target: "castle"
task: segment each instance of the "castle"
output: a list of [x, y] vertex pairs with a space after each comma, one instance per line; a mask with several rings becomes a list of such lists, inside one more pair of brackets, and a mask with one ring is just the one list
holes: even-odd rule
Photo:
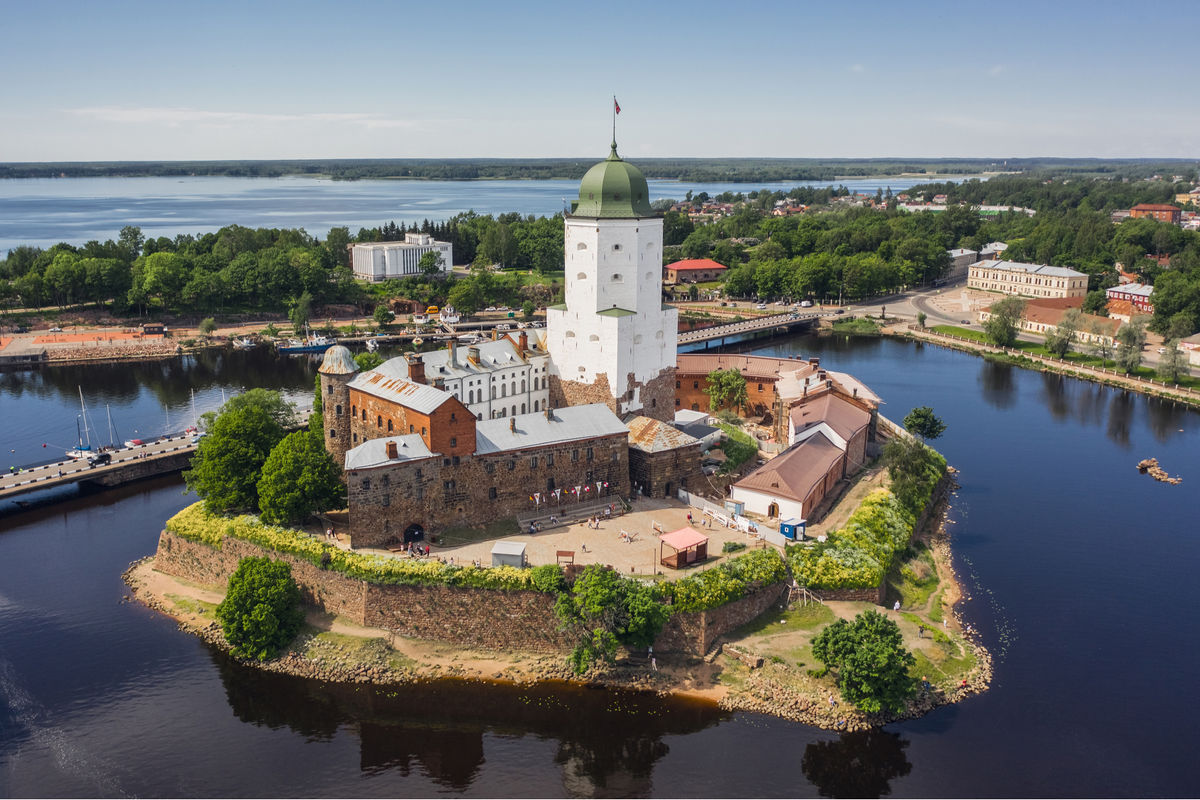
[[[353, 546], [376, 546], [421, 537], [425, 530], [457, 525], [481, 526], [500, 518], [535, 515], [538, 510], [598, 502], [631, 491], [631, 462], [640, 487], [671, 494], [699, 473], [700, 441], [677, 431], [664, 433], [674, 414], [677, 311], [661, 303], [662, 220], [650, 207], [648, 185], [640, 170], [620, 158], [614, 142], [609, 157], [590, 169], [580, 183], [579, 198], [565, 216], [566, 303], [547, 309], [547, 328], [504, 337], [476, 346], [395, 358], [361, 375], [346, 347], [328, 349], [320, 369], [327, 449], [346, 469]], [[632, 444], [627, 422], [640, 426]]]
[[[580, 514], [632, 493], [673, 497], [678, 489], [702, 486], [700, 440], [668, 424], [678, 410], [709, 408], [701, 386], [712, 368], [736, 368], [747, 378], [752, 410], [775, 421], [775, 440], [789, 446], [815, 434], [819, 416], [858, 414], [852, 426], [822, 425], [820, 441], [838, 447], [847, 455], [821, 472], [822, 486], [834, 484], [861, 466], [879, 400], [850, 376], [824, 371], [816, 361], [677, 355], [678, 312], [661, 301], [663, 221], [650, 207], [647, 181], [639, 170], [618, 156], [615, 141], [608, 158], [592, 167], [580, 182], [579, 198], [564, 216], [565, 303], [547, 308], [547, 329], [524, 331], [475, 346], [397, 357], [361, 375], [348, 349], [339, 345], [328, 350], [319, 369], [327, 449], [345, 469], [353, 547], [378, 547], [423, 538], [425, 532], [456, 526], [482, 527], [498, 519]], [[836, 401], [818, 400], [824, 394], [837, 395]]]

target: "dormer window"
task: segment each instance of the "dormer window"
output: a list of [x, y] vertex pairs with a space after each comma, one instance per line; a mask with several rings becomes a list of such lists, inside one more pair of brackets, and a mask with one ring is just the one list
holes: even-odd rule
[[619, 251], [622, 249], [620, 244], [613, 244], [612, 246], [612, 250], [615, 251]]

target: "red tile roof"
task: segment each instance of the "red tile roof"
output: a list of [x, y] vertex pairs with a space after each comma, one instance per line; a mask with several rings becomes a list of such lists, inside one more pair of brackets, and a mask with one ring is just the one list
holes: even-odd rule
[[723, 265], [710, 259], [686, 259], [667, 265], [666, 269], [673, 269], [679, 271], [704, 270], [723, 270], [728, 269]]

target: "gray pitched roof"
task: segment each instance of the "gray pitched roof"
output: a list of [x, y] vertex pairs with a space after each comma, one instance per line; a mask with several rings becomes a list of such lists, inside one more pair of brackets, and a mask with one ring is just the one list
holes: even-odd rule
[[[412, 461], [432, 457], [433, 453], [428, 449], [419, 435], [412, 434], [371, 439], [348, 451], [345, 458], [345, 469], [349, 470], [369, 468]], [[390, 460], [387, 455], [387, 442], [396, 442], [398, 457]]]
[[546, 412], [539, 412], [478, 422], [476, 426], [476, 454], [480, 455], [619, 434], [628, 436], [629, 431], [617, 416], [603, 403], [554, 409], [548, 419]]
[[[507, 336], [494, 341], [487, 341], [470, 347], [478, 348], [479, 358], [476, 363], [470, 360], [467, 346], [457, 346], [455, 359], [451, 361], [449, 348], [423, 354], [426, 378], [430, 380], [440, 377], [445, 378], [451, 377], [456, 378], [471, 377], [490, 373], [496, 370], [527, 363], [527, 359], [520, 355], [515, 344]], [[545, 351], [541, 347], [534, 331], [530, 331], [529, 342], [535, 356], [545, 355]]]
[[1018, 262], [985, 259], [973, 265], [993, 269], [1017, 271], [1051, 277], [1086, 277], [1085, 274], [1068, 268], [1044, 265], [1040, 265]]
[[408, 365], [403, 357], [391, 359], [378, 367], [355, 377], [348, 385], [377, 397], [397, 403], [420, 413], [427, 414], [431, 413], [452, 397], [452, 394], [428, 385], [416, 383], [408, 379]]

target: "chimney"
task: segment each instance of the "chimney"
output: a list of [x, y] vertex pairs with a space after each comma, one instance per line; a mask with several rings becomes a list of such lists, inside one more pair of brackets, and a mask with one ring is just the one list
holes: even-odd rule
[[491, 337], [492, 341], [498, 341], [498, 329], [494, 327], [491, 331]]
[[857, 398], [857, 388], [853, 386], [852, 391], [852, 397]]
[[548, 405], [544, 412], [546, 420], [554, 420], [553, 411]]
[[509, 425], [510, 432], [516, 432], [515, 417], [510, 417], [510, 427]]
[[445, 386], [445, 382], [444, 378], [434, 378], [433, 385], [435, 389], [444, 390]]
[[457, 339], [452, 337], [449, 341], [449, 362], [451, 366], [455, 366], [457, 363]]
[[479, 364], [480, 352], [478, 346], [472, 346], [467, 348], [468, 361], [475, 364]]
[[422, 357], [418, 354], [413, 353], [407, 356], [408, 376], [413, 383], [426, 384], [424, 363]]
[[386, 453], [388, 459], [398, 459], [398, 451], [396, 441], [388, 441], [386, 444]]
[[519, 335], [518, 344], [518, 352], [522, 355], [528, 351], [528, 336], [526, 331], [522, 330]]

